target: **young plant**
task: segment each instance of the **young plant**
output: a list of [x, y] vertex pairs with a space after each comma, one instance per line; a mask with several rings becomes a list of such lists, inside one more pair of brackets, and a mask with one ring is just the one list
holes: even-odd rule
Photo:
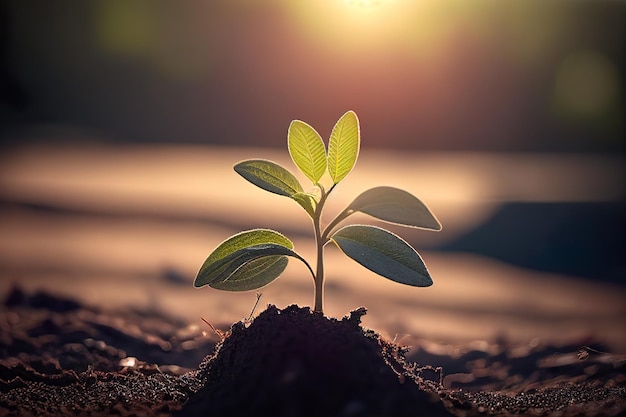
[[267, 191], [293, 199], [306, 211], [312, 220], [317, 253], [316, 270], [294, 250], [294, 245], [288, 238], [276, 231], [268, 229], [255, 229], [241, 232], [225, 240], [210, 254], [201, 267], [194, 281], [194, 287], [210, 286], [217, 289], [231, 291], [244, 291], [258, 289], [275, 280], [286, 268], [289, 257], [302, 261], [311, 273], [315, 288], [314, 311], [323, 313], [324, 247], [330, 242], [336, 244], [342, 252], [368, 269], [388, 279], [407, 285], [421, 287], [432, 285], [432, 279], [422, 259], [415, 249], [394, 233], [376, 226], [355, 224], [337, 228], [340, 223], [355, 212], [362, 212], [383, 221], [404, 226], [439, 231], [441, 225], [425, 204], [409, 193], [400, 189], [384, 186], [369, 189], [358, 196], [326, 226], [322, 227], [321, 218], [325, 203], [335, 188], [350, 172], [356, 163], [360, 146], [360, 129], [357, 115], [349, 110], [337, 122], [331, 132], [327, 151], [322, 138], [314, 128], [300, 120], [291, 121], [288, 131], [288, 149], [294, 163], [313, 185], [312, 191], [307, 191], [290, 171], [269, 160], [253, 159], [236, 163], [234, 170], [251, 183]]

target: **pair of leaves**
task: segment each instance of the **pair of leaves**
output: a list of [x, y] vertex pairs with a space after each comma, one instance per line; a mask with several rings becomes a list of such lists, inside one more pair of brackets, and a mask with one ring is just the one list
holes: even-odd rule
[[[195, 288], [207, 285], [217, 289], [233, 291], [244, 291], [258, 289], [277, 279], [287, 266], [289, 256], [301, 260], [315, 277], [310, 265], [298, 254], [294, 251], [292, 242], [280, 233], [267, 229], [255, 229], [237, 234], [220, 244], [206, 260], [200, 269], [194, 282]], [[406, 242], [396, 235], [379, 227], [364, 225], [348, 225], [336, 232], [331, 239], [346, 255], [373, 272], [389, 279], [403, 284], [420, 287], [432, 285], [432, 280], [420, 255]]]
[[[293, 161], [299, 169], [314, 185], [318, 185], [323, 175], [328, 172], [335, 185], [346, 177], [355, 165], [358, 155], [360, 143], [359, 121], [354, 111], [347, 111], [336, 123], [331, 133], [327, 156], [325, 146], [318, 132], [312, 127], [303, 121], [295, 120], [290, 124], [288, 135], [288, 148]], [[294, 199], [312, 218], [315, 218], [318, 199], [316, 195], [306, 192], [296, 177], [287, 169], [272, 161], [259, 159], [241, 161], [234, 166], [234, 170], [251, 183], [267, 191]]]
[[233, 291], [242, 291], [253, 290], [266, 285], [275, 279], [283, 272], [287, 265], [289, 257], [294, 257], [304, 262], [308, 269], [313, 273], [307, 262], [293, 250], [293, 243], [283, 235], [270, 229], [256, 229], [238, 233], [221, 243], [209, 256], [202, 265], [194, 281], [194, 286], [199, 287], [207, 285], [217, 289]]
[[[308, 263], [293, 250], [293, 243], [280, 233], [267, 229], [256, 229], [237, 234], [220, 244], [202, 265], [194, 283], [196, 287], [207, 285], [217, 289], [236, 291], [254, 290], [267, 285], [279, 276], [287, 266], [289, 256], [303, 261], [315, 279], [315, 275]], [[350, 225], [340, 229], [329, 238], [348, 256], [368, 269], [393, 281], [414, 286], [429, 286], [433, 282], [420, 255], [405, 241], [391, 232], [374, 226]], [[370, 189], [362, 193], [340, 213], [325, 230], [330, 231], [340, 222], [355, 212], [363, 212], [385, 222], [426, 229], [441, 230], [441, 225], [425, 204], [410, 193], [396, 188], [383, 186]], [[299, 182], [275, 181], [276, 175], [263, 185], [266, 189], [274, 187], [277, 194], [294, 196], [299, 193]], [[261, 176], [254, 176], [256, 182]], [[256, 165], [249, 164], [250, 170]]]
[[327, 170], [335, 185], [346, 177], [353, 168], [358, 157], [360, 142], [360, 131], [358, 118], [353, 111], [348, 111], [339, 119], [333, 128], [330, 136], [327, 155], [323, 140], [317, 131], [310, 125], [300, 120], [291, 121], [288, 132], [288, 148], [292, 159], [299, 169], [316, 186]]

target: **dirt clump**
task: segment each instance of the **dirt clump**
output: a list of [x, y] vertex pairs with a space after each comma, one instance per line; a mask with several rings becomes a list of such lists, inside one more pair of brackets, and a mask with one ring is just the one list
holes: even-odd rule
[[403, 351], [400, 347], [387, 342], [371, 330], [364, 330], [360, 324], [361, 316], [365, 314], [365, 308], [356, 310], [342, 320], [330, 319], [304, 308], [293, 305], [282, 311], [271, 305], [248, 326], [241, 322], [235, 324], [226, 338], [217, 346], [215, 354], [206, 358], [201, 364], [197, 376], [202, 382], [202, 387], [177, 415], [186, 416], [208, 414], [218, 416], [234, 415], [313, 416], [402, 416], [407, 415], [450, 416], [434, 391], [425, 391], [413, 367], [404, 362]]

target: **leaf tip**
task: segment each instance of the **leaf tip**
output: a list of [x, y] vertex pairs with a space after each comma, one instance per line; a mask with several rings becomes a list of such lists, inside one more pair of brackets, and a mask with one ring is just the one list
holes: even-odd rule
[[433, 224], [428, 227], [428, 230], [438, 232], [442, 231], [443, 227], [442, 224], [436, 216], [429, 210], [429, 214], [431, 215], [432, 219], [431, 219]]
[[196, 276], [193, 282], [193, 287], [196, 288], [200, 288], [208, 284], [208, 283], [205, 278], [206, 277], [202, 277], [201, 271], [199, 271]]

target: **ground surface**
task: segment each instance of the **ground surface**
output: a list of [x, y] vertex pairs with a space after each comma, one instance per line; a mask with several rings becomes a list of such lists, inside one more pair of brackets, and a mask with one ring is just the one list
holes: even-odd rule
[[294, 306], [281, 310], [271, 306], [247, 320], [234, 324], [230, 330], [204, 328], [148, 310], [107, 310], [45, 293], [27, 293], [17, 288], [6, 295], [0, 314], [0, 416], [62, 415], [178, 416], [255, 414], [280, 415], [343, 415], [347, 416], [396, 415], [460, 416], [489, 415], [617, 416], [626, 414], [626, 363], [623, 356], [598, 352], [606, 349], [595, 344], [584, 348], [579, 345], [547, 346], [536, 340], [532, 345], [510, 345], [504, 340], [483, 344], [459, 346], [441, 346], [423, 341], [407, 350], [360, 326], [365, 309], [356, 310], [341, 320], [329, 319]]

